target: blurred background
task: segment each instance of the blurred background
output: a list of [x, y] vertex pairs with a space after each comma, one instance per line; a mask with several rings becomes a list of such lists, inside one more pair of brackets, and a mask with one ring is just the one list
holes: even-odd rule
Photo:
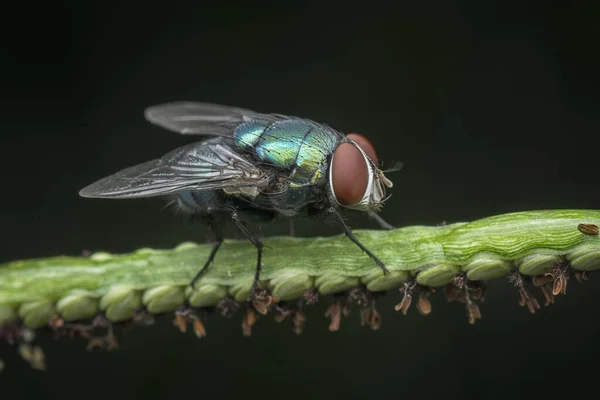
[[[83, 199], [76, 194], [83, 186], [122, 168], [151, 159], [192, 140], [147, 124], [142, 116], [145, 106], [179, 100], [205, 101], [312, 118], [346, 132], [359, 132], [370, 138], [386, 166], [401, 160], [405, 168], [390, 176], [395, 185], [382, 216], [396, 226], [466, 221], [506, 212], [540, 209], [600, 208], [597, 161], [598, 100], [599, 78], [597, 9], [588, 2], [466, 2], [444, 1], [408, 2], [230, 2], [120, 2], [55, 2], [21, 7], [4, 15], [2, 40], [2, 191], [0, 213], [0, 262], [61, 254], [78, 255], [85, 249], [127, 252], [140, 247], [170, 248], [185, 240], [204, 241], [208, 231], [171, 213], [160, 200], [118, 201]], [[596, 277], [584, 285], [573, 282], [556, 304], [533, 315], [517, 305], [517, 294], [505, 279], [492, 282], [481, 310], [484, 318], [470, 327], [461, 304], [447, 304], [441, 293], [432, 297], [433, 313], [425, 319], [413, 309], [404, 317], [393, 310], [401, 295], [392, 293], [378, 306], [384, 321], [379, 332], [360, 327], [357, 312], [343, 320], [340, 332], [327, 332], [326, 300], [309, 309], [305, 333], [296, 337], [289, 325], [261, 319], [250, 338], [242, 337], [239, 319], [212, 318], [205, 339], [179, 333], [166, 317], [152, 328], [138, 328], [120, 338], [120, 349], [112, 353], [85, 351], [85, 342], [38, 337], [47, 355], [47, 371], [34, 371], [8, 346], [0, 342], [0, 357], [7, 363], [0, 377], [0, 398], [141, 398], [148, 399], [215, 398], [369, 398], [373, 397], [446, 398], [522, 398], [584, 395], [595, 384], [600, 346], [600, 322], [597, 317], [600, 285]], [[303, 221], [297, 225], [297, 235], [337, 235], [337, 229]], [[288, 225], [263, 226], [262, 235], [286, 234]], [[352, 228], [377, 228], [373, 221], [359, 218], [351, 221]]]

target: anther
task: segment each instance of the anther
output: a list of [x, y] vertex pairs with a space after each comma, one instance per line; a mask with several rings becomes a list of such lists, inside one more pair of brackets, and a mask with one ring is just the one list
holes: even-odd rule
[[381, 325], [381, 317], [379, 313], [375, 309], [374, 305], [361, 309], [360, 313], [361, 323], [360, 321], [361, 326], [369, 325], [373, 330], [379, 329]]
[[421, 315], [426, 316], [430, 314], [431, 312], [431, 303], [428, 298], [428, 297], [430, 293], [428, 290], [419, 290], [419, 296], [417, 304], [417, 309]]
[[509, 277], [509, 282], [513, 283], [518, 289], [519, 297], [519, 305], [523, 307], [527, 307], [530, 313], [534, 314], [536, 310], [540, 309], [540, 306], [536, 298], [529, 294], [529, 292], [525, 289], [524, 285], [524, 281], [522, 276], [519, 272], [515, 270]]
[[248, 307], [242, 321], [242, 331], [244, 336], [249, 336], [251, 335], [252, 327], [256, 322], [257, 318], [257, 316], [254, 310], [250, 307]]
[[591, 272], [589, 271], [575, 271], [575, 273], [574, 274], [576, 279], [580, 282], [586, 281], [590, 279]]
[[339, 330], [341, 321], [342, 309], [340, 301], [335, 301], [328, 309], [324, 315], [330, 319], [329, 331], [334, 332]]
[[255, 296], [253, 297], [252, 304], [256, 310], [262, 315], [266, 315], [271, 305], [276, 303], [280, 300], [275, 296], [270, 295], [266, 289], [259, 289], [255, 291]]
[[412, 293], [417, 284], [415, 280], [413, 279], [404, 282], [403, 288], [400, 288], [400, 292], [404, 294], [401, 302], [395, 306], [395, 311], [401, 311], [405, 316], [412, 302]]

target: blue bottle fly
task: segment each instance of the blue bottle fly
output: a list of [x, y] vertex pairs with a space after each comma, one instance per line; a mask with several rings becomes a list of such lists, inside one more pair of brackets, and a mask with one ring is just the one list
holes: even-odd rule
[[347, 236], [386, 273], [386, 266], [356, 238], [343, 219], [343, 209], [349, 209], [367, 213], [387, 229], [392, 227], [377, 215], [386, 199], [386, 188], [392, 188], [392, 183], [379, 168], [379, 160], [372, 144], [364, 136], [354, 133], [345, 135], [323, 124], [307, 119], [277, 114], [265, 114], [240, 108], [206, 103], [176, 102], [149, 107], [144, 114], [148, 121], [165, 129], [187, 135], [206, 135], [207, 139], [178, 148], [157, 159], [127, 168], [97, 181], [79, 192], [83, 198], [124, 198], [169, 197], [180, 210], [209, 225], [215, 237], [215, 243], [208, 259], [192, 280], [192, 286], [213, 261], [223, 241], [221, 230], [223, 223], [232, 221], [257, 249], [257, 259], [251, 295], [253, 300], [260, 276], [263, 243], [249, 228], [248, 223], [270, 221], [298, 216], [325, 218], [338, 224]]

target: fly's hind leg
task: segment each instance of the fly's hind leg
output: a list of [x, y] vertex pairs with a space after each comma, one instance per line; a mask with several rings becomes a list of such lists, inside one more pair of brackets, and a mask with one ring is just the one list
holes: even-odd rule
[[255, 298], [256, 291], [260, 277], [261, 270], [263, 249], [264, 245], [263, 242], [256, 237], [254, 235], [239, 218], [238, 214], [234, 212], [230, 215], [238, 228], [244, 235], [255, 247], [257, 251], [257, 260], [254, 279], [251, 289], [250, 295], [250, 299], [252, 302]]
[[354, 235], [352, 231], [346, 224], [342, 216], [338, 211], [334, 210], [333, 213], [341, 224], [345, 235], [373, 260], [382, 270], [386, 274], [389, 272], [384, 263], [369, 250], [357, 239]]
[[210, 264], [214, 261], [215, 256], [223, 242], [223, 236], [220, 227], [214, 217], [208, 217], [209, 224], [214, 238], [214, 243], [208, 258], [204, 265], [196, 274], [193, 278], [190, 283], [191, 287], [194, 288], [194, 286], [197, 281], [208, 268]]

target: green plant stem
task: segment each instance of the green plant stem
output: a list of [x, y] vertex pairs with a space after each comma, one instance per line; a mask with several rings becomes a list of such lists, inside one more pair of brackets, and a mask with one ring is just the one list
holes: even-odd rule
[[[399, 287], [409, 279], [415, 278], [418, 284], [426, 286], [440, 286], [448, 283], [458, 274], [464, 274], [468, 280], [483, 281], [508, 274], [516, 269], [523, 275], [534, 276], [542, 274], [560, 260], [567, 260], [575, 271], [587, 271], [600, 267], [600, 236], [577, 229], [580, 223], [600, 226], [600, 210], [548, 210], [512, 213], [482, 219], [468, 223], [458, 223], [442, 226], [415, 226], [386, 231], [363, 230], [354, 232], [361, 242], [382, 260], [391, 272], [387, 275], [349, 240], [342, 236], [305, 238], [273, 237], [266, 239], [261, 284], [282, 300], [298, 299], [307, 289], [315, 289], [322, 294], [336, 293], [361, 285], [372, 291], [381, 291]], [[212, 245], [187, 243], [170, 250], [141, 249], [127, 254], [96, 253], [88, 257], [71, 257], [65, 256], [16, 261], [0, 265], [0, 323], [20, 318], [33, 327], [45, 325], [51, 315], [59, 314], [68, 320], [86, 318], [102, 310], [111, 320], [123, 320], [131, 317], [133, 310], [143, 305], [151, 312], [166, 312], [186, 302], [195, 307], [213, 306], [227, 296], [241, 302], [247, 299], [254, 274], [255, 248], [246, 241], [226, 240], [213, 263], [192, 290], [188, 283], [208, 257]]]

